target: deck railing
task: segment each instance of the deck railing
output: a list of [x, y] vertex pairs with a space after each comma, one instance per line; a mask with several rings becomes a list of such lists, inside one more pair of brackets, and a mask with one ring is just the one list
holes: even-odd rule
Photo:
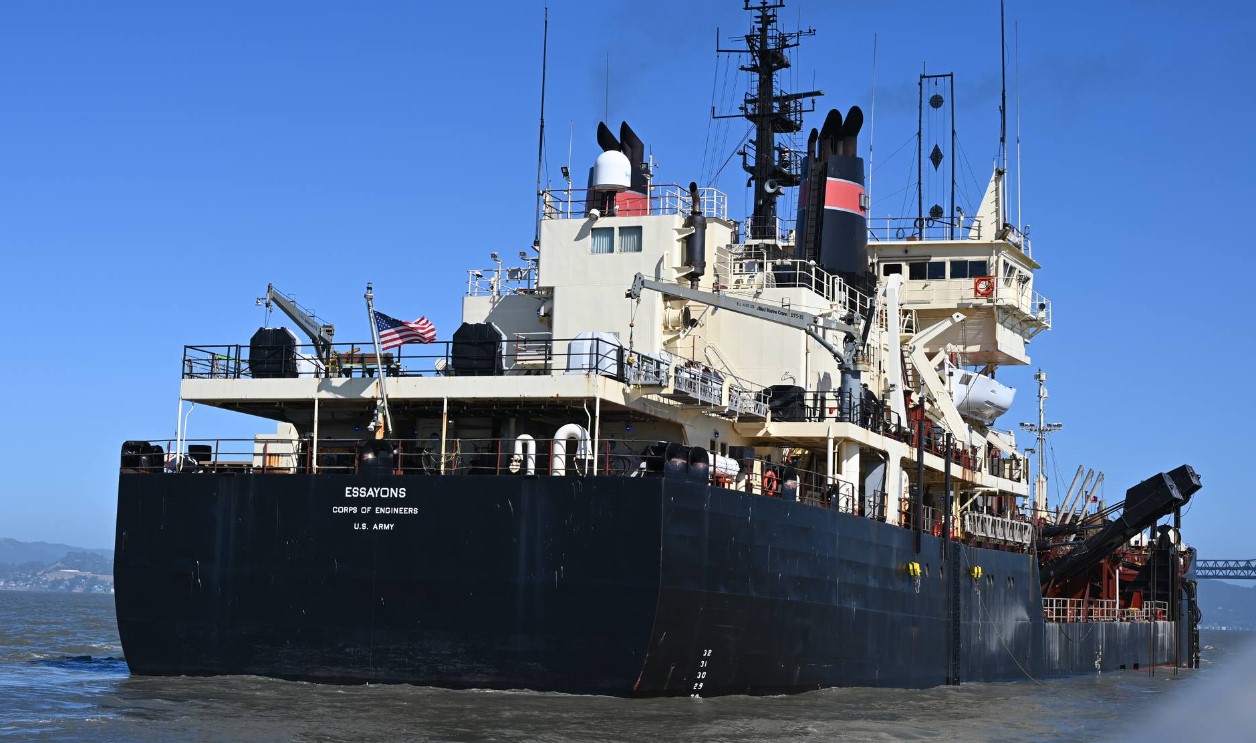
[[605, 477], [675, 477], [679, 471], [685, 479], [753, 494], [788, 499], [823, 508], [884, 520], [884, 494], [873, 492], [861, 496], [855, 484], [802, 466], [794, 457], [783, 461], [747, 456], [735, 447], [714, 452], [650, 440], [605, 439], [593, 444], [592, 440], [532, 438], [477, 438], [373, 439], [295, 438], [265, 435], [250, 439], [216, 439], [176, 441], [127, 441], [122, 448], [121, 468], [124, 473], [178, 476], [206, 473], [267, 474], [420, 475], [495, 475]]
[[498, 341], [472, 341], [464, 344], [451, 341], [404, 345], [394, 351], [376, 355], [372, 342], [334, 344], [325, 359], [314, 345], [258, 346], [247, 344], [185, 345], [182, 364], [183, 379], [334, 378], [374, 377], [473, 376], [592, 373], [625, 379], [637, 374], [651, 380], [651, 371], [670, 364], [659, 356], [630, 351], [618, 341], [607, 337], [555, 339], [548, 333], [517, 333]]
[[[244, 344], [184, 347], [183, 379], [230, 380], [234, 379], [319, 378], [458, 376], [518, 376], [556, 374], [596, 374], [636, 386], [655, 389], [684, 404], [716, 408], [718, 413], [747, 420], [771, 418], [779, 422], [845, 422], [907, 443], [915, 450], [921, 443], [928, 453], [946, 457], [945, 428], [936, 422], [902, 421], [884, 402], [861, 391], [856, 393], [839, 389], [780, 389], [775, 392], [792, 395], [792, 402], [773, 405], [772, 391], [708, 366], [661, 354], [652, 355], [633, 351], [611, 338], [553, 339], [548, 333], [527, 333], [496, 341], [473, 342], [475, 354], [452, 342], [402, 346], [393, 353], [363, 352], [363, 344], [336, 344], [325, 363], [312, 345], [255, 348]], [[1023, 458], [1005, 457], [988, 447], [951, 447], [951, 462], [961, 469], [982, 472], [1019, 483], [1026, 475]]]
[[[616, 200], [616, 212], [607, 216], [627, 216], [688, 215], [692, 210], [692, 199], [688, 188], [677, 184], [651, 184], [643, 197], [630, 193]], [[548, 189], [542, 192], [542, 219], [585, 219], [591, 207], [601, 209], [605, 192], [592, 192], [587, 189], [570, 188], [566, 189]], [[728, 202], [726, 193], [714, 188], [700, 188], [698, 193], [701, 210], [705, 216], [728, 220]]]
[[1044, 619], [1049, 622], [1062, 623], [1090, 622], [1141, 621], [1161, 621], [1169, 619], [1167, 602], [1159, 601], [1144, 601], [1140, 607], [1132, 608], [1121, 608], [1115, 599], [1094, 599], [1052, 598], [1043, 598]]

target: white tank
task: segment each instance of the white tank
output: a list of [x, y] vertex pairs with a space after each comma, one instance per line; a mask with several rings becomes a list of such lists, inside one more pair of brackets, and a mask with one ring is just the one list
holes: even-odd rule
[[986, 425], [990, 425], [999, 417], [1009, 410], [1014, 400], [1015, 389], [1002, 384], [992, 378], [969, 371], [956, 370], [954, 379], [953, 400], [962, 416], [980, 421]]
[[593, 189], [601, 191], [625, 191], [631, 186], [631, 165], [627, 156], [619, 151], [604, 151], [597, 157], [593, 171]]

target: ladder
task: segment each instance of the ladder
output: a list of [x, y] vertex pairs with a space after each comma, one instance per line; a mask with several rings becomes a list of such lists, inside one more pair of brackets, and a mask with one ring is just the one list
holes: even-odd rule
[[818, 162], [812, 164], [808, 176], [808, 186], [805, 206], [806, 210], [806, 224], [801, 245], [807, 259], [820, 263], [821, 253], [819, 238], [824, 216], [823, 197], [826, 183], [823, 179], [827, 171], [827, 164]]

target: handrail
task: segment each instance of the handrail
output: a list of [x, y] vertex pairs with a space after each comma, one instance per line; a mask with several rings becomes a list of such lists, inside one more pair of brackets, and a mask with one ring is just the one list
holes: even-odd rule
[[1161, 601], [1143, 601], [1141, 607], [1122, 608], [1116, 599], [1087, 599], [1043, 597], [1043, 611], [1045, 621], [1057, 623], [1098, 622], [1134, 622], [1163, 621], [1168, 619], [1168, 603]]
[[[618, 214], [605, 216], [627, 216], [688, 215], [692, 210], [692, 200], [688, 187], [677, 184], [652, 184], [645, 195], [629, 194], [629, 198], [621, 199]], [[585, 219], [590, 207], [597, 203], [592, 190], [580, 188], [547, 189], [542, 192], [542, 218], [546, 220], [559, 219]], [[699, 204], [706, 217], [728, 221], [728, 199], [725, 193], [716, 188], [699, 188]]]
[[[123, 473], [179, 476], [208, 473], [265, 474], [483, 475], [528, 475], [513, 438], [449, 438], [443, 448], [437, 439], [391, 439], [295, 438], [261, 435], [251, 439], [187, 439], [185, 451], [174, 451], [174, 440], [127, 441], [122, 452], [121, 469]], [[884, 520], [884, 493], [874, 492], [860, 498], [857, 484], [834, 477], [831, 482], [824, 473], [804, 466], [795, 456], [783, 462], [761, 457], [736, 460], [718, 452], [708, 452], [707, 483], [756, 495], [783, 496], [783, 479], [792, 473], [799, 503]], [[573, 455], [565, 458], [569, 475], [596, 477], [663, 477], [668, 444], [654, 440], [602, 440], [596, 452], [583, 456], [566, 441], [561, 442]], [[550, 462], [555, 441], [539, 433], [532, 438], [536, 449], [528, 455], [537, 462]], [[774, 472], [775, 486], [768, 483], [768, 471]]]

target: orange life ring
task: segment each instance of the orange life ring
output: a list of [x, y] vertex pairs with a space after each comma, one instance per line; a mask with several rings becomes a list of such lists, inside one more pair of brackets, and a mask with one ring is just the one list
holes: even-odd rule
[[994, 291], [995, 279], [991, 276], [982, 276], [974, 278], [974, 295], [977, 297], [991, 297]]
[[776, 497], [779, 491], [778, 474], [773, 470], [769, 469], [762, 474], [762, 488], [764, 495], [771, 497]]
[[940, 523], [935, 523], [932, 527], [932, 535], [936, 537], [941, 537], [942, 531], [942, 527]]

